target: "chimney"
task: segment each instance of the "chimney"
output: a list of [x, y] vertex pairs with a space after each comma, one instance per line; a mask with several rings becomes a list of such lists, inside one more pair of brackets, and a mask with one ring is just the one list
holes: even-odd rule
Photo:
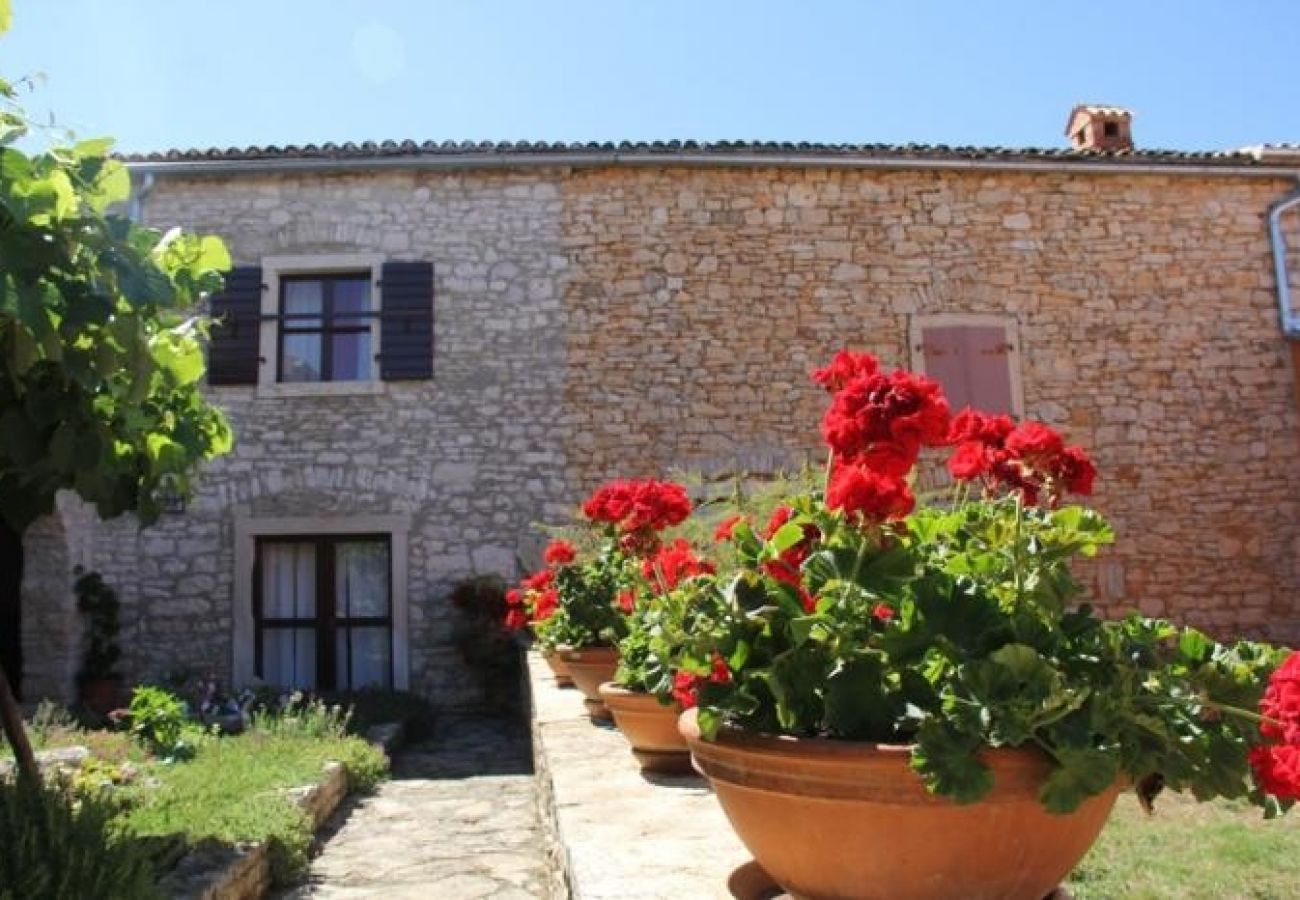
[[1070, 113], [1065, 132], [1074, 150], [1100, 152], [1115, 152], [1130, 151], [1134, 149], [1131, 131], [1132, 112], [1127, 109], [1111, 106], [1081, 104], [1075, 106]]

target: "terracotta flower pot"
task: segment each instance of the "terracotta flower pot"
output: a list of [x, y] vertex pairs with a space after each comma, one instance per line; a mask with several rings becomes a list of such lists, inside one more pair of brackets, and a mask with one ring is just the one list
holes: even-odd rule
[[686, 711], [678, 722], [698, 768], [708, 779], [740, 839], [775, 882], [794, 896], [806, 898], [963, 898], [967, 900], [1039, 900], [1052, 892], [1090, 847], [1103, 826], [1119, 791], [1119, 785], [1083, 803], [1074, 814], [1060, 816], [1049, 813], [1037, 801], [1037, 790], [1051, 765], [1038, 753], [1017, 749], [988, 750], [985, 760], [993, 770], [996, 786], [982, 801], [964, 806], [929, 793], [909, 767], [908, 747], [751, 734], [735, 729], [721, 729], [715, 741], [701, 741], [694, 709]]
[[692, 771], [688, 747], [677, 726], [681, 708], [676, 702], [664, 706], [653, 694], [630, 690], [612, 682], [599, 685], [599, 695], [611, 713], [615, 723], [631, 745], [632, 752], [644, 771], [670, 774], [686, 774]]
[[566, 666], [555, 650], [547, 650], [542, 653], [542, 657], [552, 672], [557, 686], [563, 688], [570, 688], [574, 686], [573, 679], [569, 674]]
[[560, 647], [557, 651], [560, 659], [568, 671], [575, 685], [584, 696], [584, 704], [592, 719], [607, 721], [611, 719], [611, 715], [599, 695], [599, 685], [613, 679], [619, 660], [618, 650], [614, 647], [586, 647], [582, 648]]

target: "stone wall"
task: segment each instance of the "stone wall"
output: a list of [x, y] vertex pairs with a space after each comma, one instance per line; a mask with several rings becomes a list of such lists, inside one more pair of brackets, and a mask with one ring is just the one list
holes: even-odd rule
[[519, 555], [536, 553], [528, 523], [563, 518], [574, 492], [563, 452], [561, 401], [565, 367], [560, 290], [566, 262], [560, 251], [558, 189], [544, 177], [505, 174], [462, 178], [393, 174], [373, 178], [341, 175], [328, 177], [160, 180], [146, 206], [146, 221], [223, 234], [237, 263], [256, 264], [264, 255], [378, 251], [399, 259], [434, 261], [436, 343], [432, 381], [387, 383], [379, 396], [269, 398], [247, 387], [212, 388], [212, 398], [225, 408], [238, 438], [235, 452], [205, 468], [196, 497], [183, 515], [168, 515], [144, 533], [128, 518], [100, 528], [95, 565], [123, 595], [125, 663], [132, 678], [182, 670], [231, 674], [234, 515], [238, 509], [254, 517], [409, 513], [411, 517], [408, 582], [409, 603], [412, 688], [454, 704], [476, 702], [466, 673], [450, 641], [453, 610], [446, 596], [456, 581], [480, 572], [514, 576]]
[[1113, 521], [1120, 542], [1089, 575], [1097, 599], [1111, 607], [1191, 620], [1220, 632], [1245, 631], [1300, 642], [1297, 407], [1290, 355], [1279, 330], [1266, 222], [1267, 207], [1289, 189], [1284, 181], [1175, 176], [805, 170], [606, 170], [576, 174], [565, 190], [565, 235], [574, 273], [569, 285], [568, 450], [584, 487], [623, 467], [650, 474], [670, 465], [717, 467], [719, 459], [818, 454], [816, 424], [825, 400], [806, 375], [840, 345], [871, 350], [889, 364], [910, 365], [909, 316], [954, 312], [1006, 314], [1018, 322], [1026, 415], [1052, 424], [1095, 453], [1102, 474], [1095, 503]]
[[474, 701], [451, 639], [450, 586], [473, 572], [514, 574], [517, 558], [532, 561], [538, 545], [531, 523], [560, 520], [589, 487], [610, 476], [660, 474], [671, 467], [754, 470], [819, 458], [815, 427], [824, 399], [806, 377], [840, 345], [872, 350], [890, 364], [910, 364], [909, 317], [940, 312], [1004, 313], [1018, 323], [1026, 410], [1094, 451], [1102, 471], [1096, 503], [1114, 521], [1120, 544], [1086, 574], [1097, 599], [1115, 611], [1134, 607], [1211, 627], [1300, 641], [1300, 550], [1296, 380], [1288, 346], [1279, 333], [1265, 213], [1290, 186], [1281, 180], [1179, 175], [797, 169], [596, 168], [443, 173], [428, 171], [159, 178], [145, 206], [148, 222], [222, 233], [240, 264], [279, 254], [374, 252], [435, 263], [435, 356], [432, 382], [387, 383], [379, 396], [272, 398], [242, 387], [212, 389], [239, 436], [235, 453], [208, 466], [190, 508], [141, 533], [129, 519], [98, 528], [93, 562], [123, 595], [128, 675], [153, 677], [178, 667], [230, 673], [234, 516], [410, 514], [409, 589], [413, 686], [449, 705]]

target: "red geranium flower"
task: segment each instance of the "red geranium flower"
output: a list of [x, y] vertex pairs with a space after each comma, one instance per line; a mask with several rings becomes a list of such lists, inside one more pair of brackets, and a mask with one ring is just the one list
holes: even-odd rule
[[683, 671], [679, 671], [674, 675], [672, 691], [672, 695], [678, 704], [684, 709], [693, 708], [697, 703], [697, 694], [699, 686], [704, 679], [697, 675]]
[[[781, 553], [777, 559], [764, 562], [760, 568], [773, 579], [791, 586], [797, 590], [806, 611], [811, 612], [817, 600], [802, 586], [801, 567], [821, 535], [820, 529], [808, 522], [802, 525], [803, 535], [801, 540]], [[763, 532], [764, 539], [769, 540], [796, 516], [795, 510], [788, 506], [779, 506], [773, 512]]]
[[895, 616], [895, 611], [890, 607], [883, 603], [877, 603], [873, 608], [872, 615], [875, 619], [883, 623], [889, 623]]
[[876, 357], [868, 353], [856, 353], [846, 350], [841, 350], [836, 353], [829, 365], [812, 373], [811, 377], [813, 381], [823, 386], [828, 392], [833, 393], [840, 390], [850, 381], [858, 377], [876, 375], [879, 371], [879, 364]]
[[740, 515], [734, 515], [725, 519], [719, 523], [714, 532], [713, 537], [716, 542], [722, 542], [731, 540], [735, 527], [744, 520], [744, 516]]
[[948, 438], [949, 408], [938, 383], [923, 376], [899, 370], [888, 375], [878, 374], [854, 378], [835, 394], [822, 422], [822, 435], [838, 459], [847, 462], [861, 462], [884, 474], [903, 478], [915, 463], [921, 447], [942, 445]]
[[1005, 445], [1008, 451], [1017, 458], [1030, 462], [1037, 460], [1052, 460], [1064, 451], [1065, 445], [1061, 435], [1053, 429], [1039, 422], [1027, 421], [1017, 426], [1005, 439]]
[[506, 628], [512, 631], [517, 631], [525, 627], [528, 623], [528, 617], [522, 609], [517, 607], [512, 607], [507, 612], [504, 620], [504, 624]]
[[563, 539], [555, 539], [548, 544], [543, 553], [544, 562], [549, 566], [563, 566], [573, 563], [576, 558], [576, 549], [572, 543]]
[[642, 562], [642, 574], [651, 584], [658, 585], [664, 591], [672, 590], [685, 579], [703, 574], [712, 574], [716, 571], [714, 565], [699, 558], [685, 540], [680, 538], [659, 549], [656, 555]]
[[552, 588], [537, 593], [533, 601], [533, 621], [540, 622], [549, 619], [556, 611], [559, 605], [559, 598], [558, 591]]
[[625, 615], [629, 615], [634, 612], [636, 604], [636, 591], [628, 589], [620, 592], [617, 596], [616, 600], [620, 609]]
[[1264, 720], [1260, 726], [1260, 732], [1266, 742], [1249, 750], [1249, 760], [1255, 780], [1262, 791], [1283, 800], [1300, 800], [1300, 651], [1293, 651], [1271, 675], [1259, 707]]
[[733, 679], [729, 668], [726, 662], [719, 652], [715, 650], [712, 654], [711, 663], [711, 673], [709, 677], [710, 681], [723, 684], [728, 683]]
[[875, 524], [891, 519], [902, 518], [913, 510], [915, 499], [906, 482], [898, 478], [878, 473], [870, 469], [854, 465], [841, 465], [836, 467], [827, 490], [826, 503], [828, 508], [843, 511], [849, 520], [862, 524]]
[[541, 591], [551, 586], [554, 580], [555, 576], [553, 571], [548, 569], [542, 569], [530, 576], [525, 577], [521, 582], [524, 589], [528, 591]]
[[1300, 651], [1293, 651], [1272, 674], [1260, 703], [1260, 713], [1267, 719], [1261, 726], [1261, 732], [1264, 736], [1300, 746]]

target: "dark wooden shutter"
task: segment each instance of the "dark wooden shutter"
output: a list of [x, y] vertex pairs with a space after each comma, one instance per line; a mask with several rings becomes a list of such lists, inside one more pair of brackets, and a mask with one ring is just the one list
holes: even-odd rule
[[427, 262], [388, 262], [383, 265], [381, 275], [382, 319], [380, 355], [380, 372], [383, 380], [408, 380], [432, 378], [433, 328], [433, 266]]
[[262, 294], [262, 269], [258, 267], [236, 267], [226, 275], [224, 289], [211, 297], [211, 312], [213, 319], [208, 364], [208, 383], [214, 385], [256, 384], [258, 380], [260, 318]]
[[984, 412], [1013, 414], [1012, 363], [1012, 348], [1005, 328], [997, 325], [946, 325], [922, 327], [922, 345], [926, 375], [941, 383], [954, 413], [968, 406]]

